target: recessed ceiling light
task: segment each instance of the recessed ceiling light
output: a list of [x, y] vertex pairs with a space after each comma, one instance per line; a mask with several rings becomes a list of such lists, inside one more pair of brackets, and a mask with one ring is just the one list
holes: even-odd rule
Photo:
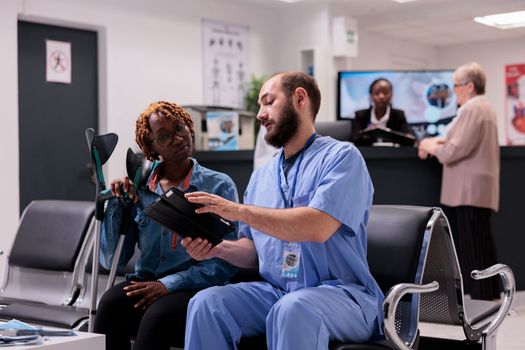
[[525, 27], [525, 11], [517, 11], [515, 12], [511, 12], [492, 15], [477, 17], [474, 18], [474, 21], [486, 25], [494, 27], [501, 29], [509, 29], [521, 27]]
[[288, 3], [293, 3], [298, 2], [303, 0], [280, 0], [280, 1]]
[[398, 3], [406, 3], [418, 1], [419, 0], [391, 0]]

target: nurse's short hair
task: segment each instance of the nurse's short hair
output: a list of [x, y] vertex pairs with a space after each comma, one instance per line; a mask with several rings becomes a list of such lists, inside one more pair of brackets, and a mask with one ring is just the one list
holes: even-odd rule
[[311, 111], [314, 122], [319, 111], [321, 102], [321, 95], [320, 90], [315, 79], [305, 73], [298, 71], [289, 71], [287, 72], [281, 72], [273, 74], [269, 79], [276, 76], [281, 76], [281, 82], [282, 88], [284, 93], [288, 98], [292, 96], [296, 89], [300, 87], [305, 89], [307, 93], [310, 100]]

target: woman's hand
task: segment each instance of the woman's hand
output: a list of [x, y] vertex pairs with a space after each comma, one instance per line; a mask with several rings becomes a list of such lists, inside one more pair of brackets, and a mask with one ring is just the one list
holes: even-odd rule
[[428, 153], [422, 150], [423, 149], [418, 149], [418, 157], [423, 160], [427, 159], [428, 157]]
[[431, 138], [425, 138], [420, 141], [418, 147], [418, 154], [419, 158], [424, 159], [425, 159], [430, 155], [434, 155], [437, 151], [438, 147], [446, 142], [445, 138], [441, 137], [433, 137]]
[[135, 203], [137, 203], [140, 197], [136, 194], [134, 185], [132, 181], [127, 176], [121, 179], [117, 179], [113, 180], [110, 184], [111, 191], [113, 195], [117, 197], [121, 197], [127, 194], [130, 199]]
[[131, 281], [131, 285], [124, 287], [125, 292], [128, 297], [142, 297], [139, 302], [134, 305], [135, 308], [139, 308], [144, 310], [160, 298], [168, 294], [168, 290], [161, 282], [157, 281], [139, 282], [135, 281]]
[[200, 261], [209, 259], [221, 256], [222, 250], [221, 244], [214, 246], [205, 239], [199, 238], [192, 239], [191, 237], [185, 237], [181, 242], [182, 246], [186, 249], [189, 255], [194, 259]]

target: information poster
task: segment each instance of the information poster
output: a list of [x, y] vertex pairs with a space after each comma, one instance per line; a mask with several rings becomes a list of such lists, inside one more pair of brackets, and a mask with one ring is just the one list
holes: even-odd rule
[[203, 47], [204, 101], [205, 105], [239, 108], [240, 109], [244, 108], [244, 98], [246, 91], [247, 84], [248, 60], [248, 46], [249, 28], [246, 26], [235, 25], [206, 19], [202, 21], [203, 35]]
[[208, 149], [220, 151], [227, 150], [239, 150], [239, 116], [237, 112], [229, 111], [219, 111], [217, 112], [208, 112], [206, 115], [206, 119], [208, 135]]
[[505, 66], [506, 82], [506, 112], [505, 123], [507, 143], [509, 145], [525, 145], [525, 64], [514, 64]]

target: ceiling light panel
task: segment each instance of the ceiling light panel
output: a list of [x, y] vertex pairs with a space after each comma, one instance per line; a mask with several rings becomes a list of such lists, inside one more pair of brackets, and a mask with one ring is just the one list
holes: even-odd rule
[[521, 27], [525, 27], [525, 11], [518, 11], [512, 12], [498, 14], [479, 17], [475, 17], [474, 20], [479, 23], [501, 29], [511, 29]]
[[418, 1], [419, 0], [391, 0], [398, 3], [406, 3]]

